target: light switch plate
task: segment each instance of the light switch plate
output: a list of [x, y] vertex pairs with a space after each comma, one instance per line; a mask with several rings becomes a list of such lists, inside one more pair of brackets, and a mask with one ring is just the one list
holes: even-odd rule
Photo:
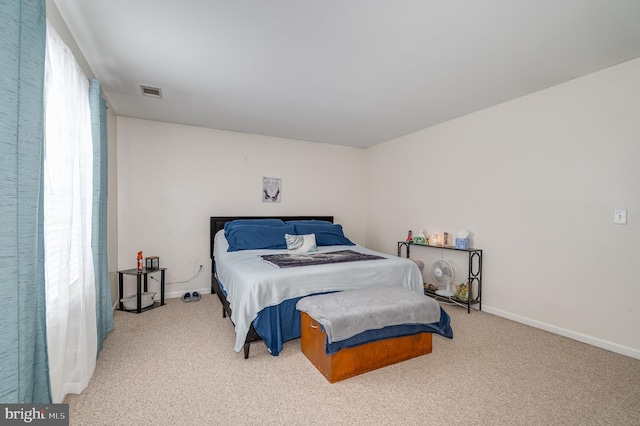
[[627, 224], [627, 210], [625, 209], [615, 209], [614, 212], [614, 224]]

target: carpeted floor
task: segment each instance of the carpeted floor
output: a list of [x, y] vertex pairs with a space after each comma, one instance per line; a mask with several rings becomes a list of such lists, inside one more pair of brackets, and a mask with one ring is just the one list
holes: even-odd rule
[[433, 353], [332, 384], [328, 383], [300, 351], [300, 339], [286, 343], [279, 357], [272, 357], [261, 342], [252, 344], [250, 359], [233, 351], [234, 334], [231, 322], [221, 315], [221, 305], [215, 295], [206, 295], [198, 302], [184, 303], [177, 299], [169, 299], [167, 305], [138, 315], [119, 311], [114, 312], [116, 330], [106, 339], [90, 384], [82, 394], [67, 396], [71, 425], [380, 425], [640, 425], [640, 361], [488, 314], [445, 305], [452, 319], [454, 339], [433, 336]]

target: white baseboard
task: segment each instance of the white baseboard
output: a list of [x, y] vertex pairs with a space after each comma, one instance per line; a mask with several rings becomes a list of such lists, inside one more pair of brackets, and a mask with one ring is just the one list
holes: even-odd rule
[[[165, 300], [171, 298], [180, 298], [186, 292], [165, 292]], [[201, 294], [209, 294], [211, 293], [211, 289], [212, 288], [208, 287], [206, 288], [193, 290], [198, 292]], [[112, 310], [114, 311], [118, 309], [119, 305], [118, 301], [117, 301], [112, 305]], [[157, 293], [154, 298], [154, 300], [159, 301], [161, 297], [159, 293]], [[194, 291], [190, 291], [191, 294]]]
[[520, 323], [540, 329], [594, 346], [636, 359], [640, 359], [640, 350], [635, 349], [583, 334], [524, 317], [482, 304], [482, 311]]
[[[174, 298], [181, 298], [186, 292], [187, 291], [183, 291], [181, 292], [165, 292], [165, 299]], [[212, 288], [209, 287], [201, 289], [190, 290], [189, 293], [193, 293], [195, 291], [201, 294], [209, 294], [211, 293], [211, 289]], [[157, 294], [155, 300], [159, 300], [159, 294]]]

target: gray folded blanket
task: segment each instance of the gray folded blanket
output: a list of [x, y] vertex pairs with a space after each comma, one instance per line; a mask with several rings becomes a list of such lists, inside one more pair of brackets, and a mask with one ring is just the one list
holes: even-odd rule
[[438, 302], [426, 296], [423, 292], [414, 291], [401, 287], [376, 286], [366, 288], [356, 289], [339, 292], [304, 297], [297, 302], [296, 309], [305, 312], [323, 326], [329, 343], [345, 340], [365, 331], [383, 328], [389, 326], [405, 324], [428, 324], [440, 321], [440, 306]]

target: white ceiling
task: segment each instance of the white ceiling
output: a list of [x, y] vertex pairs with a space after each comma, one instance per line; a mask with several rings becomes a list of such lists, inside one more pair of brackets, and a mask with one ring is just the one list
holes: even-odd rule
[[[360, 147], [371, 146], [639, 57], [640, 53], [640, 0], [197, 0], [54, 0], [117, 115], [271, 136]], [[163, 99], [143, 97], [139, 84], [161, 87]]]

